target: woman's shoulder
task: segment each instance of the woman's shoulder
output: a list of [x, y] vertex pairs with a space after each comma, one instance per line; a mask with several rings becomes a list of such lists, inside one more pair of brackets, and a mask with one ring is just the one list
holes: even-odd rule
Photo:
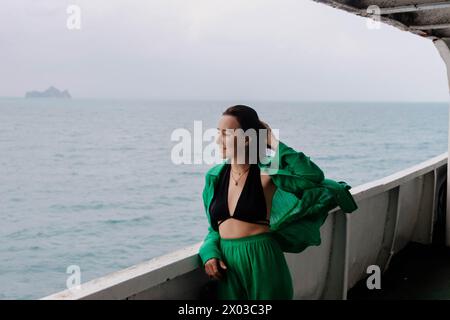
[[207, 178], [210, 176], [218, 176], [220, 173], [222, 168], [227, 164], [227, 160], [224, 160], [220, 163], [218, 163], [214, 165], [206, 171], [205, 176]]

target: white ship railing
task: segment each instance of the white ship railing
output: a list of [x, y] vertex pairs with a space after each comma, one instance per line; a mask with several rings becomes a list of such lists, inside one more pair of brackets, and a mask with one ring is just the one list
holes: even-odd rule
[[[435, 226], [439, 223], [445, 223], [445, 193], [448, 154], [447, 152], [419, 164], [380, 179], [350, 189], [358, 205], [359, 209], [350, 214], [345, 214], [338, 208], [334, 209], [321, 229], [322, 242], [320, 246], [313, 246], [298, 254], [285, 253], [293, 278], [295, 299], [346, 299], [347, 291], [360, 280], [368, 276], [367, 267], [376, 264], [383, 272], [389, 265], [390, 259], [410, 241], [428, 244], [432, 243]], [[199, 243], [87, 282], [76, 288], [68, 289], [43, 298], [44, 299], [198, 299], [203, 288], [210, 279], [205, 274], [198, 256]]]

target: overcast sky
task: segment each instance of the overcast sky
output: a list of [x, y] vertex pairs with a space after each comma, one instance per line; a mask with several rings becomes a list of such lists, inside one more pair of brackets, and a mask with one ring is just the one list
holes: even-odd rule
[[[445, 66], [431, 41], [383, 24], [379, 31], [367, 28], [366, 19], [307, 0], [121, 0], [39, 0], [3, 0], [0, 9], [0, 96], [23, 96], [26, 90], [44, 90], [50, 85], [69, 90], [74, 97], [173, 99], [235, 99], [308, 100], [407, 101], [448, 101], [448, 93]], [[81, 30], [69, 30], [66, 25], [69, 14], [65, 11], [70, 4], [77, 4], [81, 10]]]

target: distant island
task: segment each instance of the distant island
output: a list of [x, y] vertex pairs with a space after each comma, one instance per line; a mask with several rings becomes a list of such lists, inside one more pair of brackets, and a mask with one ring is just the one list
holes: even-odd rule
[[52, 86], [50, 86], [47, 90], [43, 91], [30, 91], [26, 92], [25, 97], [26, 98], [71, 98], [71, 96], [68, 90], [61, 91], [56, 88]]

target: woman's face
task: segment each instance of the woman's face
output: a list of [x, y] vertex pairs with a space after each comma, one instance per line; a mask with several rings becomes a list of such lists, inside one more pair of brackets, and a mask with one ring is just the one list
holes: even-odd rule
[[[219, 146], [221, 152], [222, 158], [233, 158], [235, 153], [235, 148], [237, 144], [237, 137], [236, 132], [232, 129], [236, 129], [240, 128], [240, 124], [234, 116], [228, 115], [223, 115], [220, 119], [217, 127], [218, 131], [216, 142]], [[226, 130], [231, 129], [233, 130]]]

